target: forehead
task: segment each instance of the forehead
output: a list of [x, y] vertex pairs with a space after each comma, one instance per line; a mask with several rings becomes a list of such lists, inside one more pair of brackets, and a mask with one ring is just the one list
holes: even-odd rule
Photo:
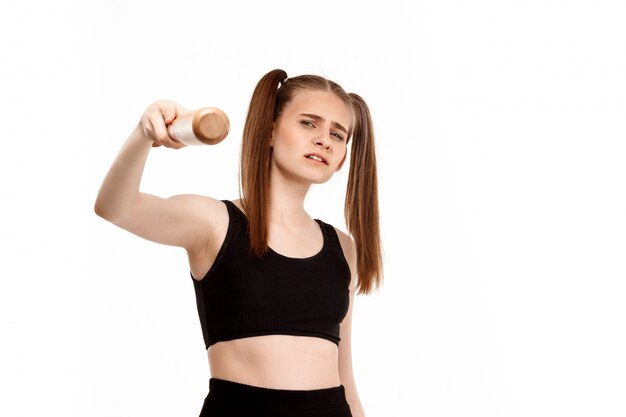
[[284, 114], [297, 115], [304, 113], [315, 114], [327, 120], [338, 122], [344, 126], [348, 127], [352, 125], [352, 113], [351, 108], [333, 93], [321, 90], [301, 90], [295, 94], [294, 98], [288, 103], [284, 110]]

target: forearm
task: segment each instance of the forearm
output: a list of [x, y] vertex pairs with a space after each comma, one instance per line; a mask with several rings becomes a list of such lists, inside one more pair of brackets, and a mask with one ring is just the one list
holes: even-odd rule
[[361, 403], [358, 395], [355, 389], [351, 389], [348, 387], [346, 387], [346, 398], [350, 406], [352, 417], [366, 417]]
[[107, 220], [112, 221], [126, 211], [130, 205], [134, 203], [139, 195], [139, 188], [146, 161], [153, 142], [144, 133], [140, 125], [138, 124], [122, 147], [102, 183], [94, 207], [96, 213]]

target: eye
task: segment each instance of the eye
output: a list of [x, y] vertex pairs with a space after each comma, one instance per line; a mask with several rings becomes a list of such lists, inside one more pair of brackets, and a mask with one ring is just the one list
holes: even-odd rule
[[300, 124], [302, 124], [308, 127], [315, 127], [315, 126], [314, 122], [308, 120], [304, 120], [300, 122], [302, 123]]
[[335, 132], [330, 133], [335, 136], [338, 140], [342, 141], [344, 140], [343, 136]]

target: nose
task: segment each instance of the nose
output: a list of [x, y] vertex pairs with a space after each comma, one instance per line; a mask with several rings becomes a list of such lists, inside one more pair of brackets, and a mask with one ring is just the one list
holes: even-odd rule
[[331, 139], [324, 134], [322, 134], [314, 138], [316, 145], [321, 146], [327, 149], [329, 149], [332, 143]]

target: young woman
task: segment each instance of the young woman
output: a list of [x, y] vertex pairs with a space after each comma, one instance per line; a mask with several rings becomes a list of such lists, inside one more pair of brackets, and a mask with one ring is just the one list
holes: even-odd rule
[[[240, 173], [241, 199], [232, 201], [196, 195], [178, 195], [165, 199], [138, 191], [145, 162], [152, 147], [161, 145], [175, 149], [185, 146], [169, 137], [166, 128], [186, 109], [170, 101], [159, 101], [149, 106], [119, 153], [102, 184], [95, 205], [96, 213], [114, 224], [151, 241], [186, 248], [211, 374], [209, 389], [200, 416], [251, 416], [364, 417], [364, 413], [354, 382], [351, 355], [351, 316], [355, 292], [367, 294], [383, 279], [379, 233], [375, 147], [371, 119], [367, 105], [357, 94], [347, 94], [338, 84], [318, 76], [306, 75], [290, 78], [281, 70], [272, 70], [259, 81], [253, 94], [243, 133]], [[344, 165], [351, 140], [350, 172], [344, 210], [350, 236], [319, 220], [311, 218], [304, 208], [304, 199], [311, 185], [327, 182]]]

